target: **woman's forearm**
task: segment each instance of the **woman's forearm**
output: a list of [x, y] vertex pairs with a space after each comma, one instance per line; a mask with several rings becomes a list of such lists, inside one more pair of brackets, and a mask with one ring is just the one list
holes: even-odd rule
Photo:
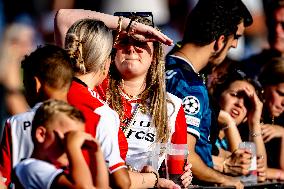
[[[54, 24], [55, 36], [55, 40], [56, 44], [62, 47], [64, 47], [64, 42], [66, 34], [70, 26], [78, 20], [87, 18], [100, 20], [100, 21], [104, 22], [107, 27], [113, 30], [115, 30], [116, 29], [118, 25], [118, 21], [119, 17], [94, 11], [81, 9], [60, 9], [56, 14]], [[124, 18], [122, 24], [122, 29], [125, 29], [128, 25], [130, 21], [128, 18]]]

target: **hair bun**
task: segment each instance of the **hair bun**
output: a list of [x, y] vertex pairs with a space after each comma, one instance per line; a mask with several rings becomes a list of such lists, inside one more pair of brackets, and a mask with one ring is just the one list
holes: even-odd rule
[[67, 34], [66, 37], [66, 43], [65, 41], [66, 47], [67, 53], [68, 53], [72, 62], [72, 66], [74, 67], [76, 71], [78, 71], [83, 74], [87, 73], [86, 72], [86, 68], [84, 62], [84, 60], [82, 54], [82, 43], [80, 39], [74, 34]]

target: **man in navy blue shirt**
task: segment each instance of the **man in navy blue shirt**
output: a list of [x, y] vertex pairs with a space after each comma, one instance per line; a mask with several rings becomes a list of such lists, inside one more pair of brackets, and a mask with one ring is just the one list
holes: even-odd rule
[[246, 27], [252, 24], [252, 18], [249, 12], [241, 0], [199, 0], [196, 6], [189, 15], [186, 25], [183, 39], [180, 44], [176, 45], [166, 58], [166, 68], [167, 90], [182, 99], [186, 116], [187, 128], [188, 133], [187, 137], [189, 148], [189, 160], [192, 165], [193, 177], [200, 181], [208, 183], [212, 183], [225, 186], [234, 186], [237, 188], [243, 188], [243, 186], [237, 178], [227, 176], [213, 169], [212, 154], [211, 156], [212, 145], [210, 138], [212, 111], [210, 107], [209, 99], [207, 90], [202, 78], [198, 73], [207, 66], [215, 66], [221, 63], [226, 56], [228, 51], [231, 47], [237, 48], [238, 38], [243, 34]]

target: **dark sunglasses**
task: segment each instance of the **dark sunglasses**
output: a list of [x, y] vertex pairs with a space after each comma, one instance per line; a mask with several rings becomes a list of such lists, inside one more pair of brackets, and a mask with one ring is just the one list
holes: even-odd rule
[[143, 42], [136, 40], [131, 37], [127, 36], [123, 36], [125, 37], [120, 37], [117, 42], [117, 45], [120, 47], [124, 47], [130, 45], [132, 45], [138, 48], [144, 48], [148, 45], [147, 42]]
[[236, 34], [235, 32], [234, 37], [234, 39], [237, 40], [243, 35]]
[[154, 27], [154, 23], [153, 16], [152, 12], [116, 12], [115, 11], [114, 16], [122, 16], [127, 18], [131, 18], [130, 19], [134, 17], [136, 17], [139, 16], [137, 17], [149, 18], [149, 19], [151, 22], [151, 26]]
[[275, 26], [279, 24], [281, 25], [282, 30], [284, 30], [284, 21], [276, 21], [274, 22], [274, 26]]

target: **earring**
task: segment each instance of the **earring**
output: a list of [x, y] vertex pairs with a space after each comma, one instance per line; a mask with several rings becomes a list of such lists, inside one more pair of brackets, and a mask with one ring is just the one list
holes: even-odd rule
[[217, 51], [213, 51], [215, 52], [212, 52], [212, 56], [216, 56], [217, 55]]
[[102, 74], [105, 75], [106, 75], [106, 65], [104, 65], [102, 70]]

